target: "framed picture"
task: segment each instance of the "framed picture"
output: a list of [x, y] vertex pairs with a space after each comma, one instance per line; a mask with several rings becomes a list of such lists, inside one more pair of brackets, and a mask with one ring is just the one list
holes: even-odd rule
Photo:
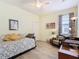
[[46, 26], [47, 29], [55, 29], [55, 23], [47, 23]]
[[18, 25], [18, 20], [10, 19], [9, 20], [9, 30], [18, 30], [19, 26]]

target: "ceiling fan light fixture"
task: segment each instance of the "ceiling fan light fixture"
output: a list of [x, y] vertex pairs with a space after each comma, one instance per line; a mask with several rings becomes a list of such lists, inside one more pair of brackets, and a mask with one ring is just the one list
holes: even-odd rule
[[42, 3], [38, 2], [36, 3], [36, 7], [40, 8], [42, 5]]
[[41, 2], [40, 0], [36, 0], [36, 3], [35, 4], [37, 8], [40, 8], [48, 5], [49, 3], [50, 5], [50, 1], [43, 1]]

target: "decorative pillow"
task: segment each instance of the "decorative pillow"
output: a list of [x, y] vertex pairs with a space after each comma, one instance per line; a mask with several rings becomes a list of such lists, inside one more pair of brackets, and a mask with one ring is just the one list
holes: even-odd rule
[[25, 36], [26, 37], [31, 38], [35, 38], [34, 34], [30, 34], [30, 33]]
[[6, 41], [10, 41], [9, 36], [10, 38], [10, 34], [9, 34], [5, 35], [5, 36], [3, 40]]
[[14, 41], [22, 38], [23, 37], [19, 34], [12, 33], [12, 34], [5, 35], [4, 40], [7, 41]]

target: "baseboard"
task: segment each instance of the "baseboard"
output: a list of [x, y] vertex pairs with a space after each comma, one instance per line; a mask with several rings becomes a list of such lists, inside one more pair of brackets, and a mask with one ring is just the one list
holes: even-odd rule
[[36, 46], [32, 48], [20, 53], [16, 55], [9, 58], [7, 59], [14, 59], [19, 56], [27, 52], [28, 52], [33, 49], [37, 47], [38, 46]]

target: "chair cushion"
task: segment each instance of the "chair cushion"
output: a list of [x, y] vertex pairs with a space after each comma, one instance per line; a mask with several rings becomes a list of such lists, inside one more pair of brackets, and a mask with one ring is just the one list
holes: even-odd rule
[[53, 44], [58, 45], [59, 45], [59, 40], [53, 40]]
[[53, 40], [53, 42], [59, 43], [59, 40]]

